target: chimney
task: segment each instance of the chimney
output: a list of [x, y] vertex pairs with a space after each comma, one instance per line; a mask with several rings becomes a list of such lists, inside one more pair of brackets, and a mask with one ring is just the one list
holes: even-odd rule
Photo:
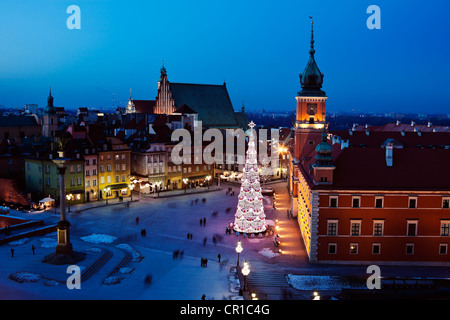
[[400, 123], [400, 120], [397, 120], [396, 123], [397, 126], [400, 125], [401, 121]]
[[392, 167], [393, 165], [393, 145], [392, 143], [388, 143], [388, 145], [386, 147], [386, 164], [388, 167]]
[[430, 121], [428, 121], [427, 127], [431, 127], [432, 126], [432, 122]]

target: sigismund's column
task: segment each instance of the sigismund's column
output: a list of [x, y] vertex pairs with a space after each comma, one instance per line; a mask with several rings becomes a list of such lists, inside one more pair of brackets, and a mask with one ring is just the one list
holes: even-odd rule
[[61, 255], [70, 255], [73, 251], [72, 245], [70, 241], [70, 223], [66, 219], [66, 206], [65, 199], [66, 201], [65, 188], [65, 174], [66, 168], [65, 164], [70, 160], [64, 157], [64, 152], [58, 151], [59, 157], [53, 161], [56, 163], [59, 176], [60, 198], [60, 220], [57, 225], [57, 230], [58, 242], [56, 248], [56, 254]]

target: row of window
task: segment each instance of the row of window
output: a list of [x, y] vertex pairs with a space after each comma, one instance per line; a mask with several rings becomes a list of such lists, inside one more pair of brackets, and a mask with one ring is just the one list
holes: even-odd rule
[[[352, 207], [355, 208], [360, 208], [361, 206], [361, 197], [359, 196], [353, 196], [352, 199]], [[329, 199], [329, 207], [332, 208], [337, 208], [338, 206], [338, 197], [336, 196], [331, 196]], [[384, 206], [384, 198], [382, 197], [375, 197], [375, 201], [374, 206], [376, 208], [383, 208]], [[408, 200], [408, 208], [417, 208], [417, 197], [409, 197]], [[442, 208], [450, 208], [450, 197], [445, 197], [447, 198], [442, 198]]]
[[[115, 178], [115, 183], [124, 182], [126, 182], [126, 175], [121, 175], [123, 176], [116, 175]], [[111, 176], [107, 176], [106, 179], [106, 183], [110, 183], [112, 182], [112, 178]], [[103, 184], [105, 183], [105, 177], [103, 176], [101, 177], [100, 178], [100, 183]], [[95, 181], [97, 180], [92, 180]], [[94, 185], [95, 187], [95, 184]]]
[[[126, 154], [120, 154], [122, 155], [116, 154], [114, 156], [114, 160], [118, 161], [119, 160], [126, 160]], [[107, 154], [106, 156], [106, 160], [111, 160], [111, 154]], [[100, 160], [105, 160], [105, 155], [100, 155]]]
[[[418, 226], [418, 220], [408, 220], [406, 226], [406, 236], [417, 236]], [[361, 228], [362, 220], [350, 220], [350, 236], [361, 236]], [[372, 236], [384, 236], [384, 220], [373, 220], [373, 229]], [[338, 236], [338, 220], [327, 220], [327, 236]], [[450, 236], [450, 220], [442, 220], [440, 228], [440, 236]]]
[[[355, 255], [359, 253], [359, 244], [357, 243], [350, 243], [349, 248], [349, 254], [351, 254]], [[438, 251], [440, 255], [447, 255], [448, 253], [448, 244], [446, 243], [440, 243]], [[413, 255], [415, 253], [414, 248], [414, 243], [407, 243], [405, 247], [405, 254], [409, 255]], [[329, 243], [328, 246], [328, 254], [337, 254], [338, 247], [337, 243]], [[381, 243], [373, 243], [372, 246], [372, 254], [377, 255], [377, 254], [381, 254]]]
[[[126, 171], [126, 164], [122, 163], [124, 164], [116, 164], [115, 167], [115, 171]], [[107, 165], [106, 167], [106, 171], [110, 173], [112, 168], [111, 165]], [[104, 165], [100, 165], [100, 172], [105, 172], [105, 167]]]

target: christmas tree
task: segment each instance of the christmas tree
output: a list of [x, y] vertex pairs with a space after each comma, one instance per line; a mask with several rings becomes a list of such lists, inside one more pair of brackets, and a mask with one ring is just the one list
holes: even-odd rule
[[238, 201], [237, 210], [235, 216], [234, 230], [237, 232], [246, 233], [259, 233], [266, 230], [264, 209], [257, 162], [257, 153], [255, 143], [255, 133], [253, 129], [255, 125], [253, 121], [248, 125], [251, 129], [246, 159]]

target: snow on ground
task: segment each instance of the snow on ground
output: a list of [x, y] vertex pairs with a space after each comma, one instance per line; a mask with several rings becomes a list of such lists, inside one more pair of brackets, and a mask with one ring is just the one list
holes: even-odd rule
[[27, 243], [31, 241], [29, 238], [25, 238], [21, 239], [14, 241], [9, 242], [9, 245], [14, 246], [19, 246]]
[[123, 243], [121, 244], [116, 245], [116, 247], [127, 251], [132, 254], [132, 261], [135, 262], [140, 262], [144, 257], [141, 253], [129, 245]]
[[270, 258], [271, 258], [275, 257], [279, 255], [279, 253], [275, 253], [271, 250], [268, 248], [264, 248], [261, 250], [257, 252], [264, 256]]
[[135, 269], [133, 268], [128, 267], [124, 267], [119, 269], [120, 273], [124, 274], [128, 274], [132, 272]]
[[57, 244], [57, 242], [56, 238], [50, 238], [44, 237], [46, 238], [40, 238], [39, 241], [41, 241], [41, 247], [44, 248], [56, 248]]
[[347, 289], [367, 289], [367, 287], [361, 284], [354, 282], [353, 283], [346, 279], [342, 277], [334, 276], [321, 276], [303, 275], [299, 275], [287, 274], [287, 280], [290, 285], [296, 289], [301, 290], [340, 290], [344, 288]]
[[98, 244], [111, 244], [118, 238], [113, 236], [104, 234], [92, 234], [92, 235], [81, 237], [82, 240], [88, 242]]
[[15, 273], [10, 275], [9, 278], [10, 279], [17, 282], [21, 283], [26, 282], [38, 282], [41, 278], [41, 276], [40, 275], [28, 272], [17, 272]]

